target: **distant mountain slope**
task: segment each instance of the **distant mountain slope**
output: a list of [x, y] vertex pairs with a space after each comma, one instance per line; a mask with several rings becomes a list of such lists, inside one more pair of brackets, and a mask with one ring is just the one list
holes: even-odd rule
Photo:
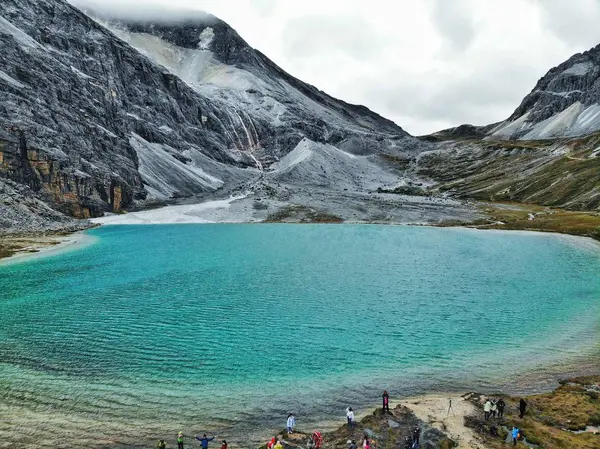
[[0, 141], [0, 183], [4, 178], [29, 188], [40, 199], [68, 216], [87, 217], [157, 201], [164, 201], [216, 191], [227, 192], [239, 185], [250, 186], [269, 166], [289, 153], [304, 139], [333, 146], [351, 154], [388, 153], [402, 155], [418, 153], [425, 146], [390, 121], [361, 106], [354, 106], [333, 98], [286, 73], [260, 53], [249, 47], [228, 25], [211, 16], [177, 25], [124, 21], [108, 24], [115, 34], [63, 0], [4, 0], [0, 12]]
[[534, 140], [585, 135], [600, 130], [600, 45], [581, 54], [576, 54], [565, 62], [549, 71], [536, 85], [532, 92], [524, 98], [521, 104], [510, 117], [490, 130], [488, 134], [490, 138]]
[[448, 193], [456, 197], [484, 200], [531, 203], [575, 210], [600, 210], [600, 132], [585, 137], [558, 139], [551, 141], [495, 141], [472, 139], [449, 140], [439, 143], [436, 150], [424, 152], [419, 155], [413, 168], [416, 175], [435, 181], [435, 191]]
[[486, 138], [490, 140], [538, 140], [581, 136], [595, 132], [600, 130], [600, 45], [583, 53], [577, 54], [553, 69], [540, 79], [532, 91], [525, 98], [509, 118], [501, 122], [483, 126], [462, 125], [457, 127], [443, 130], [426, 137], [431, 141], [461, 138]]
[[235, 130], [233, 139], [239, 148], [255, 156], [261, 165], [266, 166], [284, 156], [298, 144], [299, 137], [334, 145], [356, 154], [370, 154], [396, 147], [399, 139], [409, 135], [398, 126], [363, 106], [351, 105], [328, 95], [286, 73], [260, 52], [252, 48], [226, 23], [210, 15], [195, 15], [192, 19], [174, 22], [170, 20], [149, 22], [128, 18], [114, 18], [102, 12], [89, 10], [89, 14], [97, 18], [119, 37], [184, 81], [201, 95], [220, 105], [229, 117], [224, 129], [233, 124]]

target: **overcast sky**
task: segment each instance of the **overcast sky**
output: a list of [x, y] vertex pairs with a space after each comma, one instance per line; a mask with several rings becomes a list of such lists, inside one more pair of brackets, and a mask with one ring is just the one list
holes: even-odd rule
[[264, 53], [291, 74], [345, 101], [362, 104], [391, 119], [412, 134], [418, 135], [465, 123], [488, 124], [508, 117], [541, 76], [573, 54], [584, 51], [600, 43], [600, 0], [268, 0], [69, 0], [80, 5], [87, 2], [104, 3], [107, 7], [129, 5], [134, 9], [147, 10], [154, 5], [164, 5], [170, 8], [202, 9], [228, 22], [252, 46]]

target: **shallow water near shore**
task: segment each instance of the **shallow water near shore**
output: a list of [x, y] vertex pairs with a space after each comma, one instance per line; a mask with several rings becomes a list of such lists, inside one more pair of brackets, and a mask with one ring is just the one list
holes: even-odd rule
[[576, 372], [597, 366], [600, 306], [600, 252], [594, 245], [581, 245], [557, 236], [397, 226], [325, 225], [218, 225], [109, 226], [89, 231], [95, 243], [82, 249], [0, 267], [0, 415], [0, 442], [21, 442], [24, 447], [57, 447], [61, 442], [81, 446], [142, 446], [182, 430], [187, 433], [214, 432], [237, 441], [265, 439], [273, 429], [282, 428], [288, 411], [297, 413], [301, 427], [339, 416], [342, 421], [346, 405], [360, 409], [376, 404], [384, 387], [396, 398], [429, 391], [498, 388], [515, 391], [532, 391], [565, 372]]

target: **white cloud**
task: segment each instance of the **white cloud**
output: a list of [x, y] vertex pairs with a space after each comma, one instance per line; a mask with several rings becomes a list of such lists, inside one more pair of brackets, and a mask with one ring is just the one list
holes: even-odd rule
[[175, 8], [203, 9], [229, 23], [246, 40], [291, 74], [345, 101], [362, 104], [395, 121], [412, 134], [421, 134], [464, 123], [488, 124], [508, 117], [541, 76], [573, 54], [586, 50], [600, 42], [600, 8], [598, 0], [376, 0], [365, 1], [351, 0], [109, 0], [69, 0], [73, 3], [101, 3], [111, 8], [129, 8], [151, 14], [153, 5]]

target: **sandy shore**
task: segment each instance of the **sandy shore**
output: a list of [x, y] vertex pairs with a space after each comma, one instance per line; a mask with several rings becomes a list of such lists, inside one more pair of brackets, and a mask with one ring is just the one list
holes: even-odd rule
[[79, 248], [93, 243], [95, 239], [91, 236], [82, 232], [78, 232], [68, 235], [27, 236], [21, 237], [0, 237], [0, 248], [5, 249], [6, 252], [0, 252], [0, 263], [2, 265], [20, 262]]
[[[461, 394], [452, 393], [447, 395], [439, 394], [431, 394], [409, 398], [402, 401], [401, 404], [412, 410], [417, 417], [431, 426], [445, 433], [454, 441], [458, 444], [457, 448], [472, 449], [483, 449], [487, 448], [478, 439], [472, 430], [463, 425], [465, 416], [476, 415], [478, 412], [473, 404], [465, 400]], [[450, 399], [452, 404], [450, 409]]]

